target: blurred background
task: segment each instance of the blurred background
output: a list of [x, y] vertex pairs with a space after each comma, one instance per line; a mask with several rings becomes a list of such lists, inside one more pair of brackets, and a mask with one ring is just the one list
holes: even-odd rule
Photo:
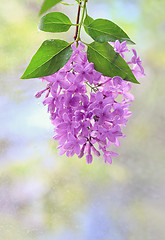
[[[165, 94], [164, 82], [165, 70], [165, 0], [121, 0], [115, 1], [107, 0], [88, 0], [88, 14], [94, 18], [107, 18], [115, 22], [127, 32], [131, 39], [137, 43], [135, 47], [142, 60], [147, 77], [140, 80], [140, 85], [133, 85], [132, 91], [136, 98], [131, 108], [133, 115], [128, 122], [127, 127], [124, 131], [127, 137], [121, 141], [121, 147], [112, 150], [119, 152], [119, 157], [113, 159], [112, 165], [104, 164], [103, 158], [95, 158], [92, 165], [87, 165], [84, 159], [62, 157], [58, 155], [57, 143], [52, 140], [53, 131], [46, 108], [42, 105], [42, 99], [35, 99], [34, 94], [43, 88], [44, 84], [39, 79], [25, 80], [19, 80], [31, 58], [44, 40], [51, 38], [61, 38], [68, 41], [72, 41], [75, 28], [64, 34], [49, 34], [38, 31], [37, 26], [40, 19], [38, 14], [43, 0], [9, 0], [0, 5], [0, 111], [0, 240], [72, 240], [76, 239], [83, 240], [165, 240], [165, 137], [164, 128], [165, 116], [164, 112]], [[52, 10], [65, 12], [75, 23], [76, 19], [77, 5], [66, 6], [59, 4]], [[85, 35], [83, 40], [90, 41]], [[66, 0], [67, 3], [74, 3], [71, 1]]]

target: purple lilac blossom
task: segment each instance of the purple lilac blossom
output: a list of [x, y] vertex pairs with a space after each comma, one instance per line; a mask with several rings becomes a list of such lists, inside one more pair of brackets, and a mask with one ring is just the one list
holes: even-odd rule
[[[124, 138], [125, 136], [122, 132], [121, 128], [126, 125], [128, 117], [132, 115], [129, 110], [131, 101], [134, 101], [134, 96], [129, 92], [131, 88], [131, 83], [123, 80], [120, 76], [116, 76], [112, 78], [103, 76], [103, 75], [94, 69], [94, 64], [88, 62], [84, 44], [83, 45], [80, 41], [77, 48], [75, 43], [72, 45], [73, 53], [70, 59], [65, 66], [53, 75], [41, 78], [42, 80], [47, 82], [46, 88], [41, 91], [36, 93], [35, 97], [39, 98], [42, 94], [46, 92], [43, 104], [47, 106], [54, 129], [55, 134], [53, 139], [59, 141], [59, 147], [60, 155], [65, 153], [69, 157], [77, 154], [81, 159], [85, 154], [88, 165], [92, 163], [93, 159], [92, 153], [98, 157], [103, 153], [104, 162], [111, 164], [112, 162], [112, 158], [118, 155], [108, 149], [112, 144], [116, 146], [120, 146], [119, 138]], [[137, 78], [145, 76], [141, 61], [134, 48], [133, 50], [132, 48], [133, 56], [128, 63], [133, 73]], [[114, 50], [120, 54], [125, 60], [125, 53], [130, 51], [127, 47], [126, 41], [121, 43], [118, 40], [114, 43], [109, 43], [114, 46]]]

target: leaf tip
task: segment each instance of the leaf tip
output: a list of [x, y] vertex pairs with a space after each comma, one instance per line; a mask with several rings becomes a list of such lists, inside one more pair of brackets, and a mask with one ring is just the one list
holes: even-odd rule
[[29, 77], [28, 76], [30, 75], [25, 74], [26, 72], [26, 70], [20, 78], [21, 79], [28, 79]]
[[19, 78], [20, 79], [24, 79], [24, 74]]
[[133, 83], [140, 84], [140, 83], [135, 77], [135, 81], [134, 79]]
[[140, 84], [134, 76], [134, 78], [130, 78], [126, 77], [124, 78], [122, 79], [124, 80], [132, 83], [139, 84]]
[[44, 12], [43, 9], [41, 8], [38, 14], [39, 18]]
[[131, 40], [130, 43], [131, 44], [136, 45], [136, 43], [135, 42]]
[[25, 78], [24, 74], [19, 78], [22, 79], [26, 79], [26, 76]]

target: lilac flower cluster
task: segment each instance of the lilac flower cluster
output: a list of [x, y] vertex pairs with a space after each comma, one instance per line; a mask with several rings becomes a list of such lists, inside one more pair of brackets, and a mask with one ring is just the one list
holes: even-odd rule
[[[38, 99], [45, 91], [46, 93], [43, 104], [47, 105], [51, 120], [55, 128], [55, 133], [54, 140], [59, 140], [59, 147], [61, 155], [65, 153], [68, 157], [77, 154], [81, 159], [86, 153], [86, 160], [89, 165], [93, 161], [92, 152], [99, 157], [102, 151], [104, 159], [104, 162], [111, 164], [112, 159], [110, 158], [118, 155], [108, 149], [113, 144], [119, 147], [119, 138], [125, 137], [122, 132], [121, 127], [126, 125], [127, 119], [132, 114], [129, 110], [130, 104], [134, 99], [133, 95], [129, 92], [131, 88], [131, 83], [124, 81], [121, 77], [117, 76], [112, 78], [103, 76], [103, 75], [94, 69], [94, 64], [88, 62], [85, 47], [80, 41], [77, 48], [75, 43], [72, 45], [73, 53], [70, 59], [65, 66], [53, 75], [41, 78], [43, 80], [47, 82], [46, 88], [35, 95]], [[132, 59], [128, 62], [133, 72], [136, 77], [143, 76], [144, 72], [141, 62], [135, 50], [132, 48], [133, 55]], [[125, 41], [120, 44], [117, 40], [115, 43], [111, 43], [116, 51], [125, 59], [125, 53], [129, 51]]]

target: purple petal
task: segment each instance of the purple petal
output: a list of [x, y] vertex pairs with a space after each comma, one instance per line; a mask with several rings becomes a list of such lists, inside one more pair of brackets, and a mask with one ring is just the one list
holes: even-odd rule
[[103, 108], [103, 112], [106, 116], [109, 112], [109, 115], [111, 110], [111, 105], [107, 104], [109, 105], [107, 105]]
[[59, 150], [59, 155], [63, 155], [66, 151], [66, 149], [62, 148]]
[[91, 164], [93, 160], [93, 158], [91, 154], [87, 154], [89, 155], [86, 155], [86, 160], [88, 164]]
[[73, 107], [77, 107], [79, 104], [80, 98], [77, 96], [72, 97], [69, 101], [70, 105]]
[[85, 144], [87, 140], [87, 139], [83, 137], [84, 138], [79, 139], [78, 143], [79, 141], [79, 144]]
[[118, 156], [118, 154], [112, 151], [111, 150], [111, 154], [110, 152], [111, 156], [116, 157]]
[[94, 70], [94, 63], [90, 63], [85, 67], [84, 71], [90, 73]]
[[76, 76], [75, 80], [76, 82], [80, 82], [83, 81], [84, 77], [85, 76], [81, 73], [78, 73]]
[[66, 150], [71, 149], [72, 149], [74, 145], [74, 143], [72, 142], [68, 142], [64, 145], [64, 149], [68, 149]]
[[64, 79], [62, 80], [60, 80], [59, 83], [62, 88], [67, 89], [70, 87], [70, 83]]
[[133, 48], [132, 47], [132, 51], [135, 57], [137, 57], [137, 53], [135, 49]]
[[102, 110], [98, 108], [96, 108], [93, 110], [93, 114], [97, 115], [95, 116], [100, 116], [102, 114]]
[[68, 125], [68, 123], [61, 123], [56, 127], [59, 129], [67, 129]]
[[83, 66], [79, 64], [77, 64], [73, 65], [74, 72], [75, 71], [79, 73], [82, 73], [84, 71], [84, 67]]
[[116, 140], [116, 138], [110, 131], [107, 135], [107, 137], [110, 142], [115, 142]]
[[114, 46], [115, 51], [118, 52], [120, 51], [120, 44], [119, 40], [116, 40]]
[[126, 93], [125, 96], [129, 101], [134, 101], [134, 97], [133, 94], [129, 93]]
[[103, 99], [103, 94], [101, 92], [97, 92], [96, 95], [96, 100], [98, 101], [102, 101]]
[[77, 157], [82, 158], [84, 156], [84, 152], [86, 144], [84, 144], [81, 149], [80, 152], [79, 156]]
[[94, 71], [93, 72], [93, 78], [95, 82], [98, 82], [100, 79], [102, 75], [100, 72]]
[[43, 105], [50, 104], [51, 104], [54, 99], [53, 97], [49, 97], [45, 99], [44, 98]]
[[105, 105], [114, 103], [114, 99], [111, 97], [107, 97], [104, 99], [104, 103]]
[[107, 163], [112, 164], [112, 160], [110, 155], [108, 155], [104, 154], [104, 162]]
[[94, 146], [92, 146], [92, 150], [97, 157], [101, 156], [100, 155], [100, 152], [97, 150], [96, 150]]
[[55, 81], [52, 86], [52, 88], [53, 88], [55, 92], [57, 92], [58, 86], [59, 85], [57, 81]]
[[117, 76], [115, 77], [113, 77], [113, 82], [115, 86], [120, 85], [121, 85], [121, 84], [123, 80], [121, 77]]
[[75, 77], [76, 75], [70, 72], [68, 72], [66, 76], [66, 78], [67, 78], [69, 82], [74, 83]]
[[89, 83], [92, 84], [93, 82], [93, 74], [88, 73], [84, 73], [84, 76]]
[[74, 150], [77, 155], [81, 154], [80, 153], [80, 146], [77, 142], [74, 147]]

